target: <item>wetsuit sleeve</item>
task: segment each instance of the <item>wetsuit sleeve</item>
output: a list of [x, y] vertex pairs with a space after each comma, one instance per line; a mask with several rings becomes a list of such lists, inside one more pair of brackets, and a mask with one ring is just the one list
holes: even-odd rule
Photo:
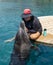
[[35, 33], [35, 31], [36, 30], [32, 29], [27, 32], [29, 33]]
[[34, 29], [34, 31], [35, 29], [37, 33], [38, 31], [41, 35], [42, 33], [42, 26], [38, 18], [35, 18], [34, 25], [33, 23]]

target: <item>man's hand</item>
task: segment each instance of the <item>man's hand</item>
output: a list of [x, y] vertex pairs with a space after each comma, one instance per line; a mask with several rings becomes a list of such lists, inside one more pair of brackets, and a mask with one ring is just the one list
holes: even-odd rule
[[31, 34], [30, 37], [31, 39], [35, 39], [35, 34]]

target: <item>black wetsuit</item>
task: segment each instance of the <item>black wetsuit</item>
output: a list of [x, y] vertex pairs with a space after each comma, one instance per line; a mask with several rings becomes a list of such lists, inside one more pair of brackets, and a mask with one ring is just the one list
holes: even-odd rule
[[29, 31], [27, 32], [32, 33], [40, 32], [41, 35], [42, 31], [42, 27], [41, 24], [38, 19], [37, 17], [33, 16], [30, 18], [32, 19], [26, 22], [23, 18], [23, 20], [25, 23], [26, 29], [27, 27]]

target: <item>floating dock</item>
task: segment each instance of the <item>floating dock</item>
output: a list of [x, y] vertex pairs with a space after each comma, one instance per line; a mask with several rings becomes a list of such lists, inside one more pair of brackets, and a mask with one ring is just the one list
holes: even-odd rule
[[[43, 31], [46, 27], [47, 31], [47, 35], [45, 36], [43, 36], [43, 34], [35, 41], [39, 43], [49, 44], [53, 44], [53, 16], [41, 16], [43, 17], [38, 17], [39, 20], [42, 25]], [[43, 33], [43, 32], [42, 31], [42, 33]]]

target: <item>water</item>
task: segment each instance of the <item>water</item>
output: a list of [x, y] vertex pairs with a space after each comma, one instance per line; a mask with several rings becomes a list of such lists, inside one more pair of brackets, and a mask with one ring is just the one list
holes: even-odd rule
[[[8, 65], [10, 61], [10, 57], [13, 49], [14, 41], [13, 41], [10, 43], [6, 43], [4, 42], [5, 40], [13, 37], [13, 35], [14, 37], [17, 31], [18, 31], [19, 25], [21, 21], [21, 17], [20, 17], [22, 13], [25, 8], [30, 8], [31, 9], [33, 14], [37, 16], [44, 16], [53, 15], [53, 0], [1, 0], [0, 3], [0, 65]], [[33, 54], [35, 55], [31, 57], [35, 57], [32, 59], [36, 61], [34, 64], [32, 63], [35, 61], [31, 62], [33, 60], [31, 59], [32, 60], [28, 62], [28, 65], [47, 65], [48, 64], [49, 65], [53, 65], [53, 47], [43, 46], [45, 45], [39, 45], [40, 48], [42, 52], [42, 54], [37, 57], [36, 56], [36, 52], [35, 54], [36, 51], [31, 54], [35, 53]]]

